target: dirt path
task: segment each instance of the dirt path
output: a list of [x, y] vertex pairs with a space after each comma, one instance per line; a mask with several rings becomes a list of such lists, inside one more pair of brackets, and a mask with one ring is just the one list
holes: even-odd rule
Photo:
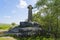
[[0, 40], [17, 40], [12, 37], [8, 37], [10, 36], [6, 37], [0, 37]]

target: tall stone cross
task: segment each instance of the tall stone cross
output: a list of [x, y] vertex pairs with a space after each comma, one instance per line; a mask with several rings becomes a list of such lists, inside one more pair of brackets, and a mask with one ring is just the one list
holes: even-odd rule
[[32, 20], [32, 9], [33, 9], [32, 5], [29, 5], [28, 8], [28, 22], [31, 22]]

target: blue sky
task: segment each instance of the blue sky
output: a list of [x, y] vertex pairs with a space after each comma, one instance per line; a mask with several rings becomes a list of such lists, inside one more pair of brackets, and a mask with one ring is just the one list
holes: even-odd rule
[[22, 21], [26, 20], [28, 15], [28, 11], [27, 6], [31, 4], [33, 7], [34, 5], [35, 4], [37, 0], [0, 0], [0, 23], [9, 23], [9, 24], [13, 22], [17, 23], [17, 24]]

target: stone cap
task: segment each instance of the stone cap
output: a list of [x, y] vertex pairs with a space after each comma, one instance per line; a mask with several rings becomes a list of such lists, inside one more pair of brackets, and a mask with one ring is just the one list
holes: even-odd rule
[[29, 4], [28, 9], [33, 9], [32, 5], [30, 5]]

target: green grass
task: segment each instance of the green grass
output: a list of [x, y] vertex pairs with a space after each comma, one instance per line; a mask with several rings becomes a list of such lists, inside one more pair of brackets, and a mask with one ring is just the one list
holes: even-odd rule
[[53, 38], [46, 38], [42, 37], [44, 38], [40, 37], [28, 37], [26, 38], [15, 38], [18, 40], [56, 40]]
[[2, 29], [3, 30], [7, 30], [12, 26], [9, 24], [0, 24], [0, 31]]

